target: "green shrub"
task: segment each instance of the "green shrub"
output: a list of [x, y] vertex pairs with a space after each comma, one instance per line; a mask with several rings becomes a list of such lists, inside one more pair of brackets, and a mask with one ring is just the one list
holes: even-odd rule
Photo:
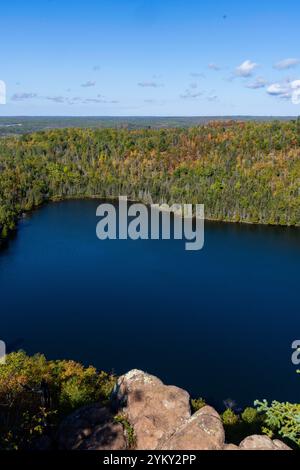
[[0, 448], [25, 448], [29, 446], [31, 441], [50, 427], [55, 426], [60, 418], [78, 407], [97, 401], [107, 402], [116, 380], [115, 376], [102, 372], [98, 372], [93, 366], [86, 367], [74, 361], [47, 361], [44, 355], [38, 354], [28, 357], [24, 351], [18, 351], [7, 355], [5, 364], [0, 365]]
[[258, 413], [256, 409], [251, 407], [248, 407], [242, 412], [241, 417], [244, 422], [248, 424], [252, 424], [258, 421]]
[[274, 432], [269, 428], [265, 426], [264, 425], [261, 429], [262, 434], [263, 434], [270, 438], [271, 439], [273, 439], [274, 435]]
[[277, 433], [284, 438], [287, 438], [299, 446], [300, 446], [300, 404], [292, 404], [287, 402], [283, 403], [274, 400], [269, 406], [267, 400], [260, 401], [256, 400], [255, 405], [257, 408], [258, 412], [263, 413], [266, 426], [270, 431]]
[[228, 426], [232, 426], [237, 424], [239, 420], [238, 414], [237, 416], [232, 409], [226, 409], [228, 410], [224, 411], [222, 415], [221, 414], [222, 420], [224, 425]]
[[114, 421], [117, 423], [123, 424], [122, 425], [125, 431], [127, 440], [127, 444], [130, 449], [134, 448], [136, 443], [136, 437], [134, 432], [134, 428], [133, 428], [124, 414], [119, 414], [114, 417]]
[[73, 361], [54, 361], [49, 363], [52, 373], [53, 386], [57, 400], [57, 406], [61, 412], [67, 412], [79, 407], [99, 400], [104, 401], [108, 400], [116, 380], [115, 377], [104, 372], [98, 372], [93, 366], [85, 367], [78, 363]]
[[222, 419], [224, 426], [226, 436], [226, 440], [233, 443], [238, 444], [246, 437], [250, 435], [262, 433], [263, 417], [259, 414], [255, 408], [248, 407], [239, 415], [234, 413], [233, 409], [228, 409], [222, 414]]
[[197, 412], [200, 409], [206, 405], [205, 399], [204, 399], [200, 397], [199, 398], [191, 400], [191, 405], [192, 413], [193, 413]]

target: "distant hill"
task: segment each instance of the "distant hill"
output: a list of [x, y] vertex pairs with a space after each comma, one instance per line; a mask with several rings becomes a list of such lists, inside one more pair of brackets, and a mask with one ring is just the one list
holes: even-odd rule
[[42, 130], [60, 128], [116, 128], [135, 129], [152, 128], [156, 129], [163, 128], [175, 128], [179, 127], [186, 128], [205, 124], [211, 121], [221, 120], [250, 121], [263, 121], [267, 122], [276, 120], [287, 121], [295, 119], [295, 117], [269, 116], [223, 116], [169, 117], [96, 117], [37, 117], [18, 116], [14, 117], [0, 117], [0, 136], [12, 135], [29, 133]]

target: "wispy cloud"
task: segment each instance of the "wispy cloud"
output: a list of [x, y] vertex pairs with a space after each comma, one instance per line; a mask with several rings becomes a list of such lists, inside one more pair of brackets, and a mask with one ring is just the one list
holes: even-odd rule
[[252, 89], [260, 89], [265, 87], [268, 83], [263, 77], [256, 77], [254, 81], [250, 82], [249, 81], [246, 85], [247, 88]]
[[268, 86], [267, 91], [269, 95], [289, 100], [295, 105], [300, 104], [300, 80], [295, 80], [291, 81], [280, 82], [274, 83]]
[[73, 105], [76, 101], [79, 102], [80, 100], [80, 98], [72, 98], [67, 96], [55, 95], [50, 95], [48, 96], [41, 97], [39, 98], [44, 99], [52, 102], [58, 104], [64, 104]]
[[117, 100], [108, 100], [103, 98], [97, 97], [99, 98], [88, 98], [82, 99], [82, 103], [88, 104], [86, 103], [110, 104], [115, 104], [120, 102]]
[[273, 69], [274, 68], [278, 70], [284, 70], [288, 69], [293, 68], [300, 64], [300, 59], [296, 58], [289, 58], [282, 60], [273, 65]]
[[35, 93], [28, 93], [24, 92], [26, 93], [15, 93], [11, 98], [12, 101], [22, 101], [30, 99], [36, 98], [39, 96]]
[[84, 103], [88, 104], [89, 103], [95, 103], [97, 104], [104, 103], [104, 100], [100, 98], [85, 98], [87, 99], [82, 99], [81, 102]]
[[195, 82], [191, 82], [193, 83], [190, 83], [189, 88], [192, 89], [196, 89], [198, 86], [199, 85]]
[[221, 70], [221, 69], [217, 64], [213, 63], [209, 63], [208, 66], [208, 68], [212, 70], [217, 71]]
[[161, 87], [164, 85], [155, 81], [141, 81], [143, 82], [139, 82], [138, 85], [139, 87], [143, 87], [156, 88]]
[[116, 104], [120, 102], [117, 100], [106, 99], [105, 97], [100, 94], [98, 94], [97, 97], [93, 98], [83, 98], [77, 97], [73, 99], [79, 101], [83, 104], [95, 103], [96, 104]]
[[237, 76], [244, 77], [251, 77], [254, 71], [258, 66], [258, 64], [249, 60], [247, 60], [245, 61], [237, 67], [235, 71]]
[[116, 104], [120, 101], [113, 99], [107, 99], [101, 95], [97, 95], [97, 97], [93, 98], [89, 98], [78, 96], [72, 97], [68, 96], [56, 95], [40, 96], [35, 93], [17, 93], [19, 94], [14, 94], [11, 98], [12, 101], [22, 101], [37, 98], [40, 100], [46, 100], [58, 104], [74, 105], [75, 104]]
[[100, 70], [100, 66], [98, 65], [94, 65], [93, 67], [93, 71], [99, 71]]
[[97, 84], [96, 83], [95, 81], [88, 81], [83, 83], [82, 82], [81, 87], [85, 87], [85, 88], [89, 87], [93, 87]]
[[46, 96], [48, 97], [44, 97], [48, 100], [52, 101], [56, 103], [63, 103], [67, 101], [68, 99], [62, 96]]
[[191, 99], [191, 100], [199, 98], [202, 94], [201, 92], [193, 92], [189, 89], [186, 89], [184, 93], [180, 95], [180, 98], [185, 99]]

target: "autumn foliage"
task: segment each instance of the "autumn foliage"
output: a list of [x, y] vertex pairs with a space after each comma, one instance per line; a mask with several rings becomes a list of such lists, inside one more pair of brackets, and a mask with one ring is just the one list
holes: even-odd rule
[[140, 130], [114, 129], [59, 129], [0, 139], [0, 228], [3, 236], [13, 229], [20, 214], [50, 200], [69, 198], [98, 196], [107, 198], [125, 194], [132, 199], [158, 203], [205, 203], [205, 214], [207, 218], [226, 221], [296, 226], [300, 225], [300, 124], [297, 120], [287, 122], [213, 122], [207, 125], [186, 129], [144, 129]]

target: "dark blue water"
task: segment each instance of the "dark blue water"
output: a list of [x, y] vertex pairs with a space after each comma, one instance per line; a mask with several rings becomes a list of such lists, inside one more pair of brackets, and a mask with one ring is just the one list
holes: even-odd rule
[[300, 264], [300, 230], [216, 223], [206, 223], [204, 250], [197, 252], [185, 251], [183, 241], [98, 241], [95, 231], [97, 221], [95, 213], [99, 201], [65, 201], [47, 205], [20, 223], [17, 235], [0, 254], [0, 312], [1, 326], [0, 337], [14, 348], [21, 347], [29, 353], [44, 352], [48, 358], [70, 358], [95, 365], [107, 371], [113, 370], [119, 374], [132, 368], [141, 368], [159, 376], [165, 382], [186, 388], [193, 396], [204, 396], [211, 404], [220, 404], [224, 399], [232, 398], [240, 405], [250, 404], [257, 398], [300, 401], [300, 383], [291, 360], [291, 342], [300, 338], [299, 270]]

